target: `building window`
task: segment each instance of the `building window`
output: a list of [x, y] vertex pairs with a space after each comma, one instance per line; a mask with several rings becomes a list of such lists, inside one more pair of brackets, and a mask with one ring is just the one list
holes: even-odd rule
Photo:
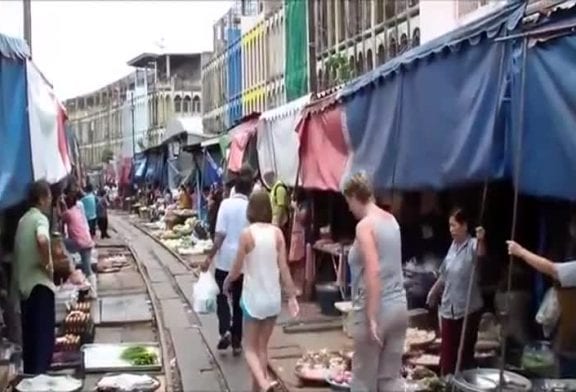
[[192, 110], [191, 105], [191, 101], [192, 103], [190, 96], [186, 96], [183, 101], [183, 112], [186, 113], [190, 113]]
[[488, 5], [489, 1], [487, 0], [457, 0], [456, 3], [457, 10], [457, 14], [459, 18], [463, 17], [471, 13], [484, 6]]
[[338, 42], [342, 42], [345, 41], [347, 35], [346, 34], [346, 4], [344, 0], [341, 0], [336, 2], [338, 5], [338, 27], [339, 25], [338, 31], [339, 33], [338, 38]]
[[371, 49], [370, 48], [367, 52], [367, 70], [369, 71], [373, 70], [373, 53]]
[[364, 56], [362, 52], [361, 51], [358, 55], [357, 64], [357, 68], [356, 66], [357, 71], [357, 75], [362, 75], [364, 72]]
[[176, 96], [174, 99], [174, 107], [175, 113], [181, 113], [182, 111], [182, 99], [180, 96]]
[[375, 0], [376, 2], [376, 23], [379, 24], [383, 23], [385, 19], [385, 14], [384, 10], [385, 4], [385, 0]]
[[196, 96], [194, 96], [194, 97], [192, 100], [192, 112], [195, 113], [200, 113], [201, 111], [201, 101], [200, 97]]
[[412, 47], [416, 47], [420, 45], [420, 30], [419, 28], [415, 28], [413, 33], [412, 42]]
[[323, 77], [323, 73], [321, 68], [319, 71], [318, 69], [317, 83], [318, 89], [319, 91], [323, 91], [325, 87]]
[[396, 57], [397, 53], [397, 42], [395, 37], [391, 34], [389, 38], [389, 58], [393, 58]]
[[402, 53], [406, 51], [409, 47], [407, 35], [404, 32], [401, 36], [400, 42], [399, 53]]
[[353, 77], [355, 73], [356, 68], [356, 64], [354, 56], [350, 56], [349, 61], [350, 76]]

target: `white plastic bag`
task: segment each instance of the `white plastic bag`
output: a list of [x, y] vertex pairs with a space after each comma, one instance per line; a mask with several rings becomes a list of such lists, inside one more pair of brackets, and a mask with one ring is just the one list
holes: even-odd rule
[[537, 313], [535, 318], [538, 323], [542, 325], [543, 331], [545, 336], [548, 337], [553, 333], [555, 329], [560, 316], [560, 310], [556, 291], [554, 288], [550, 288], [546, 293]]
[[209, 314], [215, 312], [216, 308], [216, 298], [220, 291], [214, 278], [210, 272], [201, 272], [199, 278], [194, 287], [193, 292], [193, 308], [196, 313], [201, 314]]

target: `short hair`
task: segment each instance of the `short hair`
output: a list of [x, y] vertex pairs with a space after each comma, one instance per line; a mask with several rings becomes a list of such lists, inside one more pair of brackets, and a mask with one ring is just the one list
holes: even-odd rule
[[89, 183], [88, 183], [85, 188], [85, 190], [88, 194], [89, 193], [93, 192], [93, 185]]
[[272, 208], [269, 194], [264, 190], [258, 190], [250, 196], [247, 208], [247, 218], [250, 223], [272, 223]]
[[38, 180], [30, 185], [28, 195], [28, 200], [31, 205], [35, 206], [39, 205], [41, 200], [47, 198], [51, 196], [50, 184], [45, 180]]
[[351, 198], [355, 198], [360, 202], [364, 204], [368, 203], [372, 199], [374, 195], [373, 189], [371, 184], [365, 174], [361, 173], [357, 173], [345, 182], [343, 189], [343, 193], [346, 197]]
[[469, 218], [464, 209], [460, 207], [457, 207], [451, 210], [449, 217], [452, 217], [458, 224], [462, 225], [466, 224], [467, 226], [469, 223]]
[[235, 191], [238, 193], [243, 194], [247, 196], [251, 193], [253, 186], [253, 179], [254, 175], [252, 169], [246, 165], [241, 168], [237, 177], [235, 181]]

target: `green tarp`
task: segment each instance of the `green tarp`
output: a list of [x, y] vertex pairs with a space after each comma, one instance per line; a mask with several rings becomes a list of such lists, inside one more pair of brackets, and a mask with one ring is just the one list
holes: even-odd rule
[[286, 97], [288, 102], [298, 98], [308, 93], [308, 48], [307, 25], [307, 1], [299, 0], [285, 0], [285, 25], [286, 29], [285, 34], [286, 39], [285, 46], [286, 53], [285, 58], [285, 75]]

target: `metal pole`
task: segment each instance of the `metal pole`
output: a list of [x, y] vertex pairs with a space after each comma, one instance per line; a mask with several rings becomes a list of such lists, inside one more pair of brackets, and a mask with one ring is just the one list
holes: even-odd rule
[[29, 47], [30, 52], [30, 56], [32, 56], [32, 34], [31, 11], [31, 0], [23, 0], [23, 18], [24, 34], [24, 38], [27, 43]]
[[134, 95], [134, 91], [132, 91], [131, 94], [131, 112], [132, 132], [132, 146], [133, 158], [135, 155], [136, 148], [135, 135], [135, 114]]

